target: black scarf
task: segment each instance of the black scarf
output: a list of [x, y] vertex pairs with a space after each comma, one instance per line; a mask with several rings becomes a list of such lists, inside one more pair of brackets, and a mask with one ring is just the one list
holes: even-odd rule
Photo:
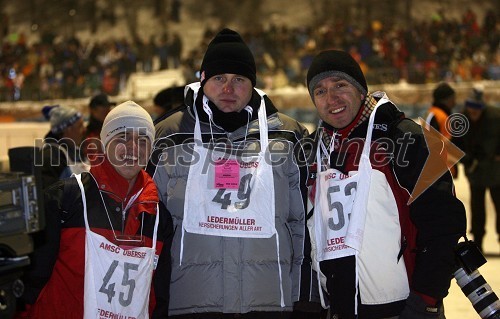
[[[221, 127], [228, 132], [233, 132], [239, 128], [247, 125], [248, 122], [258, 119], [258, 112], [261, 101], [261, 97], [254, 89], [248, 105], [253, 109], [251, 117], [249, 116], [249, 112], [243, 109], [239, 112], [227, 112], [227, 113], [220, 111], [214, 103], [209, 100], [208, 105], [213, 114], [213, 121], [216, 125]], [[195, 103], [196, 111], [201, 122], [209, 122], [208, 116], [203, 109], [203, 88], [200, 88]]]

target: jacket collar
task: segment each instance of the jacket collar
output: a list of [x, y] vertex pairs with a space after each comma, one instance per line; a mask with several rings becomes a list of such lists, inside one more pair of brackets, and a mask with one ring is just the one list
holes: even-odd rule
[[[245, 134], [259, 133], [259, 123], [257, 118], [250, 121], [248, 127], [248, 132], [246, 125], [239, 128], [232, 132], [228, 132], [222, 127], [212, 122], [212, 128], [216, 128], [218, 132], [216, 133], [225, 133], [229, 139], [234, 140], [244, 138]], [[257, 93], [264, 101], [266, 108], [268, 127], [269, 130], [278, 128], [283, 125], [283, 124], [278, 115], [278, 111], [271, 101], [264, 92], [260, 91], [254, 90], [253, 99]], [[195, 104], [195, 96], [199, 91], [199, 86], [194, 83], [187, 86], [187, 91], [185, 95], [185, 101], [187, 108], [187, 112], [194, 122], [195, 118], [193, 108]], [[206, 125], [210, 125], [207, 121], [200, 118], [200, 122]], [[257, 112], [258, 108], [254, 111]]]
[[102, 164], [92, 166], [90, 172], [94, 178], [98, 186], [99, 190], [108, 194], [110, 198], [122, 206], [122, 210], [128, 213], [124, 234], [136, 234], [141, 224], [139, 216], [143, 212], [154, 215], [157, 213], [157, 206], [159, 199], [157, 189], [155, 184], [151, 177], [143, 170], [140, 171], [130, 192], [128, 192], [129, 182], [117, 172], [107, 158], [106, 156]]
[[[142, 169], [139, 173], [129, 193], [129, 182], [117, 172], [113, 166], [105, 156], [103, 163], [92, 166], [90, 171], [96, 182], [100, 191], [111, 194], [114, 200], [121, 203], [123, 207], [131, 207], [139, 203], [152, 202], [156, 204], [159, 200], [156, 187], [150, 176]], [[134, 201], [129, 203], [130, 200]]]

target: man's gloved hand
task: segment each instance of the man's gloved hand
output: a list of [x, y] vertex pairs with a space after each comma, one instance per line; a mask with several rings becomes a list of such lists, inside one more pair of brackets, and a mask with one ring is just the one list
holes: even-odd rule
[[433, 306], [427, 305], [424, 301], [421, 296], [411, 291], [410, 294], [406, 301], [406, 305], [399, 317], [399, 319], [445, 319], [443, 303], [441, 301], [437, 306]]

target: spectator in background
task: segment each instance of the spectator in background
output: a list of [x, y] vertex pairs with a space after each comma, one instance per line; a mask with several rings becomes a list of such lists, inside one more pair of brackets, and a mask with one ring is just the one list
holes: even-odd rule
[[[446, 124], [449, 116], [451, 115], [452, 111], [456, 104], [456, 95], [455, 91], [449, 84], [445, 83], [440, 83], [433, 91], [433, 101], [432, 105], [429, 109], [426, 118], [426, 123], [428, 124], [438, 131], [442, 135], [448, 139], [452, 137]], [[450, 169], [453, 177], [456, 178], [458, 170], [456, 166], [452, 166]]]
[[156, 51], [155, 38], [152, 34], [150, 37], [143, 41], [137, 43], [139, 50], [139, 59], [142, 63], [142, 72], [148, 73], [153, 71], [153, 62], [154, 58], [157, 53]]
[[83, 139], [85, 128], [83, 122], [82, 114], [75, 109], [57, 105], [46, 106], [41, 110], [46, 119], [50, 121], [50, 130], [46, 135], [44, 139], [44, 144], [42, 148], [42, 157], [43, 161], [42, 170], [42, 187], [44, 189], [61, 179], [69, 177], [74, 173], [81, 173], [90, 169], [88, 165], [82, 158], [80, 150], [80, 145]]
[[455, 91], [449, 84], [445, 83], [441, 83], [436, 86], [432, 93], [433, 97], [432, 105], [429, 109], [426, 118], [426, 122], [446, 137], [449, 138], [451, 137], [450, 133], [446, 129], [446, 119], [451, 113], [456, 104], [456, 95]]
[[96, 95], [92, 97], [89, 103], [89, 120], [86, 129], [86, 138], [99, 138], [102, 127], [104, 120], [111, 109], [111, 107], [117, 104], [113, 102], [110, 102], [107, 95], [103, 93]]
[[109, 66], [104, 68], [104, 71], [102, 79], [102, 83], [101, 88], [103, 92], [107, 94], [114, 95], [118, 94], [119, 85], [119, 81], [117, 69], [118, 69], [116, 65], [111, 65]]
[[156, 94], [153, 100], [154, 104], [155, 124], [173, 113], [171, 112], [179, 106], [183, 105], [184, 99], [184, 86], [176, 86], [168, 88], [162, 90]]
[[183, 45], [182, 40], [179, 34], [180, 33], [175, 32], [172, 37], [169, 47], [169, 59], [171, 59], [171, 63], [170, 65], [175, 69], [179, 68], [181, 64], [181, 57]]
[[86, 129], [85, 140], [83, 141], [82, 148], [83, 154], [92, 162], [97, 159], [96, 156], [103, 153], [102, 144], [100, 141], [100, 134], [104, 120], [110, 111], [112, 106], [117, 105], [114, 102], [110, 102], [107, 95], [103, 93], [101, 93], [92, 97], [89, 103], [89, 120]]
[[182, 0], [173, 0], [171, 3], [171, 12], [170, 16], [172, 20], [172, 21], [177, 23], [180, 22], [181, 1]]
[[[297, 71], [285, 70], [291, 83], [303, 83], [296, 78], [303, 78], [311, 59], [311, 49], [316, 52], [333, 46], [349, 50], [353, 46], [359, 53], [367, 68], [365, 74], [372, 84], [393, 83], [403, 79], [411, 83], [428, 83], [432, 81], [448, 80], [457, 82], [475, 79], [499, 79], [498, 61], [494, 62], [498, 49], [498, 33], [495, 28], [498, 18], [495, 10], [487, 10], [480, 26], [476, 14], [467, 8], [462, 8], [463, 19], [447, 19], [441, 12], [430, 19], [416, 19], [411, 27], [403, 28], [377, 21], [363, 30], [348, 22], [334, 26], [330, 21], [316, 27], [298, 28], [271, 26], [265, 29], [258, 23], [248, 30], [249, 45], [258, 62], [265, 54], [270, 56], [278, 68], [285, 67], [290, 60], [302, 62]], [[124, 89], [126, 80], [133, 71], [152, 71], [152, 58], [158, 59], [159, 44], [139, 40], [134, 45], [130, 45], [131, 37], [118, 40], [101, 37], [95, 40], [82, 42], [76, 38], [68, 38], [60, 34], [42, 32], [39, 42], [29, 46], [23, 35], [12, 38], [12, 34], [1, 44], [0, 79], [0, 99], [4, 101], [17, 99], [26, 100], [40, 96], [39, 100], [63, 98], [64, 94], [78, 98], [94, 94], [98, 90], [113, 95]], [[186, 53], [181, 61], [182, 38], [172, 30], [168, 50], [168, 66], [172, 68], [183, 68], [192, 64], [192, 70], [186, 72], [189, 79], [201, 62], [202, 53], [196, 48], [205, 47], [214, 34], [209, 28], [195, 49]], [[333, 29], [347, 31], [341, 36], [333, 36]], [[152, 40], [166, 31], [158, 29], [152, 35]], [[181, 33], [183, 37], [193, 38]]]
[[498, 108], [487, 106], [483, 99], [483, 92], [482, 88], [478, 87], [473, 89], [470, 96], [465, 102], [465, 108], [464, 113], [470, 123], [469, 129], [464, 136], [452, 139], [466, 154], [460, 161], [464, 165], [465, 173], [469, 182], [470, 188], [471, 232], [477, 245], [483, 250], [483, 241], [485, 234], [486, 215], [485, 198], [487, 189], [489, 189], [496, 213], [496, 230], [499, 242], [500, 244], [500, 127], [500, 111]]
[[493, 54], [492, 55], [492, 59], [491, 63], [487, 66], [487, 70], [486, 71], [489, 79], [490, 79], [495, 81], [500, 80], [500, 48]]
[[159, 60], [159, 70], [169, 69], [169, 65], [168, 61], [170, 53], [169, 52], [169, 38], [168, 33], [164, 33], [159, 37], [159, 42], [157, 48], [157, 53]]

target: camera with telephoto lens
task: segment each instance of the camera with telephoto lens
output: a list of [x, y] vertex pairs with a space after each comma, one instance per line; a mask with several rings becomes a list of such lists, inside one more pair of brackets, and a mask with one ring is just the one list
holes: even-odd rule
[[477, 245], [466, 238], [464, 242], [460, 242], [456, 247], [455, 252], [457, 259], [457, 269], [454, 274], [454, 276], [463, 293], [467, 296], [476, 311], [482, 319], [500, 319], [500, 303], [499, 299], [490, 286], [479, 272], [478, 268], [487, 262]]

